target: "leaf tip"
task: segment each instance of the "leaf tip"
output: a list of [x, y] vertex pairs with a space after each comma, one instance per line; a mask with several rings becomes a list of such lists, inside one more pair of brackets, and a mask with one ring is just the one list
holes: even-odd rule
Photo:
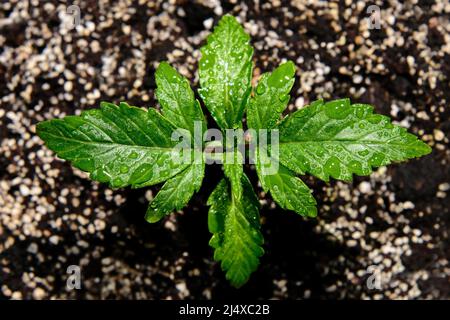
[[419, 153], [421, 153], [417, 156], [424, 156], [429, 154], [433, 151], [432, 147], [420, 139], [417, 140], [420, 142], [420, 149]]
[[45, 126], [47, 121], [42, 121], [36, 124], [36, 133], [42, 140], [42, 136], [41, 136], [43, 131], [45, 130]]
[[[101, 101], [100, 104], [100, 108], [102, 109], [108, 107], [118, 107], [115, 104], [107, 101]], [[121, 102], [121, 104], [124, 103], [126, 102]]]
[[150, 203], [146, 212], [145, 217], [144, 217], [147, 222], [151, 223], [155, 223], [159, 221], [163, 218], [165, 214], [156, 208], [151, 205], [153, 204]]
[[295, 75], [296, 67], [293, 61], [289, 60], [280, 65], [280, 68], [284, 67], [287, 73], [287, 76], [292, 77]]
[[227, 13], [228, 14], [223, 15], [221, 19], [219, 20], [219, 24], [222, 23], [235, 23], [239, 24], [239, 23], [236, 17], [232, 15]]
[[156, 70], [156, 74], [158, 74], [160, 72], [168, 71], [174, 68], [168, 63], [170, 62], [166, 61], [161, 61], [158, 66]]

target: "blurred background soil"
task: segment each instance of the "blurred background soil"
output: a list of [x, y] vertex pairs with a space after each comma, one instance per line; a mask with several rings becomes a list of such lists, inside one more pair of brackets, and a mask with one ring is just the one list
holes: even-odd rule
[[[0, 3], [0, 299], [104, 299], [212, 299], [232, 297], [290, 299], [324, 298], [387, 299], [450, 299], [449, 234], [450, 153], [449, 148], [450, 120], [450, 4], [447, 0], [381, 1], [130, 1], [10, 1]], [[98, 105], [103, 100], [115, 102], [126, 101], [133, 105], [160, 108], [154, 98], [154, 72], [160, 60], [168, 60], [196, 86], [199, 49], [217, 21], [225, 12], [237, 16], [251, 36], [254, 48], [255, 79], [288, 58], [297, 65], [297, 76], [289, 107], [289, 113], [317, 98], [351, 97], [352, 101], [374, 104], [376, 112], [391, 116], [396, 123], [406, 127], [433, 147], [432, 154], [417, 160], [380, 168], [369, 177], [355, 177], [351, 183], [333, 181], [328, 184], [310, 177], [304, 179], [313, 190], [319, 206], [319, 218], [309, 220], [277, 208], [269, 197], [261, 195], [263, 231], [266, 251], [259, 269], [240, 291], [230, 287], [212, 255], [208, 240], [206, 200], [222, 173], [220, 167], [209, 166], [202, 189], [184, 210], [156, 224], [148, 224], [143, 218], [147, 204], [160, 186], [144, 190], [115, 190], [89, 180], [87, 175], [55, 157], [35, 134], [35, 124], [43, 120], [75, 114]], [[71, 265], [80, 265], [82, 276], [80, 291], [66, 288], [67, 268]], [[66, 8], [70, 3], [80, 7], [80, 24], [74, 29], [68, 26]], [[367, 8], [377, 4], [381, 11], [380, 29], [369, 29]], [[374, 269], [380, 280], [380, 288], [369, 288], [367, 282]], [[255, 172], [248, 166], [247, 170], [259, 194]]]

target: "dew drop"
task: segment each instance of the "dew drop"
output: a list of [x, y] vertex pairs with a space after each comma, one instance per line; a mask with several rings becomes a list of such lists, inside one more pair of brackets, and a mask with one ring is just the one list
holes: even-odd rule
[[361, 163], [357, 161], [353, 160], [349, 163], [349, 167], [351, 168], [352, 172], [359, 174], [362, 174], [363, 171]]
[[262, 83], [260, 83], [257, 87], [256, 91], [258, 95], [260, 95], [264, 94], [264, 93], [266, 90], [266, 86]]
[[382, 165], [384, 159], [384, 155], [380, 153], [376, 153], [369, 159], [369, 163], [373, 166], [377, 167]]
[[283, 94], [279, 96], [279, 101], [283, 103], [285, 103], [288, 99], [289, 101], [289, 95], [287, 94]]
[[257, 239], [261, 237], [260, 236], [259, 231], [253, 229], [251, 232], [253, 238]]
[[319, 157], [323, 157], [325, 154], [325, 150], [323, 149], [319, 149], [317, 150], [317, 154]]
[[341, 100], [340, 101], [338, 100], [339, 101], [334, 101], [330, 102], [325, 105], [325, 112], [327, 116], [333, 119], [343, 119], [348, 115], [351, 110], [351, 109], [346, 107], [345, 103]]
[[132, 159], [137, 159], [138, 157], [138, 153], [134, 151], [133, 151], [129, 154], [129, 158]]
[[369, 153], [369, 151], [367, 150], [362, 150], [357, 152], [358, 154], [359, 155], [364, 157], [368, 155]]
[[356, 111], [356, 116], [360, 119], [362, 119], [364, 115], [364, 113], [365, 113], [363, 108], [357, 108]]
[[272, 189], [275, 193], [278, 193], [279, 191], [279, 186], [278, 185], [274, 185], [273, 184]]
[[324, 167], [326, 172], [332, 176], [335, 177], [339, 177], [341, 171], [340, 166], [340, 162], [338, 158], [334, 156], [331, 156], [326, 162]]
[[156, 164], [159, 166], [162, 166], [166, 160], [166, 157], [162, 156], [160, 157], [159, 157], [157, 161], [156, 160]]
[[123, 180], [120, 178], [117, 178], [113, 179], [111, 186], [112, 185], [113, 187], [117, 187], [122, 185], [123, 184]]
[[123, 175], [124, 174], [129, 172], [129, 167], [126, 165], [121, 165], [120, 167], [120, 171]]

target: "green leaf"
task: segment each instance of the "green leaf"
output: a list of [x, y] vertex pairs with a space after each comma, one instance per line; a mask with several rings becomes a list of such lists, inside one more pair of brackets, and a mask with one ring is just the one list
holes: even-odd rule
[[[270, 156], [265, 148], [256, 148], [256, 169], [263, 188], [265, 192], [270, 192], [273, 198], [281, 208], [294, 211], [301, 215], [311, 217], [316, 217], [317, 213], [316, 202], [311, 193], [311, 191], [301, 179], [295, 176], [293, 172], [277, 162], [277, 160]], [[279, 170], [273, 170], [277, 168]]]
[[214, 31], [207, 39], [207, 43], [201, 50], [202, 55], [199, 65], [199, 74], [201, 89], [198, 91], [206, 106], [217, 123], [222, 129], [229, 128], [235, 128], [241, 124], [244, 110], [246, 106], [251, 89], [252, 63], [253, 48], [249, 44], [250, 39], [236, 19], [229, 15], [225, 15], [219, 22]]
[[238, 149], [233, 152], [228, 152], [224, 153], [223, 166], [224, 171], [225, 175], [229, 180], [231, 184], [232, 189], [235, 196], [240, 198], [242, 193], [242, 187], [243, 165], [243, 158], [242, 154]]
[[149, 222], [153, 223], [158, 221], [175, 210], [181, 210], [189, 201], [193, 194], [200, 189], [204, 174], [205, 165], [204, 161], [200, 164], [192, 164], [181, 172], [166, 182], [156, 196], [149, 205], [145, 218]]
[[[305, 216], [315, 217], [317, 214], [316, 202], [311, 194], [311, 190], [297, 177], [288, 169], [279, 163], [277, 159], [270, 156], [267, 148], [258, 147], [256, 150], [256, 168], [263, 188], [266, 192], [270, 192], [274, 200], [284, 209], [291, 210]], [[289, 93], [294, 83], [295, 67], [293, 63], [289, 61], [281, 65], [271, 73], [267, 73], [263, 74], [259, 82], [254, 96], [250, 101], [249, 107], [247, 112], [248, 116], [248, 124], [250, 128], [259, 129], [271, 129], [275, 127], [290, 98]]]
[[271, 73], [264, 73], [261, 77], [255, 91], [254, 97], [251, 98], [247, 112], [248, 127], [256, 129], [272, 129], [276, 124], [289, 101], [290, 97], [289, 93], [294, 83], [295, 66], [290, 60], [280, 66]]
[[280, 162], [287, 167], [300, 174], [308, 172], [328, 182], [330, 176], [336, 179], [351, 180], [352, 174], [363, 175], [369, 175], [373, 167], [377, 167], [400, 161], [425, 155], [431, 152], [431, 148], [412, 134], [408, 133], [404, 128], [393, 125], [388, 117], [373, 113], [373, 107], [365, 104], [350, 104], [349, 98], [325, 103], [320, 100], [286, 117], [279, 126], [280, 140], [279, 148], [280, 152]]
[[259, 202], [247, 177], [242, 175], [243, 193], [240, 201], [236, 195], [231, 193], [228, 182], [223, 178], [207, 200], [210, 207], [208, 215], [208, 226], [210, 231], [213, 235], [210, 241], [210, 245], [215, 249], [214, 258], [217, 261], [221, 261], [221, 267], [226, 273], [226, 277], [234, 287], [239, 287], [246, 283], [251, 273], [256, 270], [259, 264], [259, 257], [263, 255], [264, 251], [262, 247], [263, 242], [263, 238], [260, 232], [259, 209]]
[[157, 98], [162, 107], [162, 114], [178, 128], [183, 128], [190, 131], [193, 136], [194, 132], [194, 121], [198, 121], [202, 126], [201, 134], [207, 129], [204, 116], [199, 103], [195, 98], [194, 94], [191, 88], [188, 80], [181, 75], [172, 67], [166, 62], [161, 62], [155, 73], [155, 78], [157, 86], [156, 93]]
[[68, 116], [62, 119], [58, 119], [42, 122], [37, 125], [37, 133], [60, 158], [71, 161], [74, 166], [89, 173], [91, 178], [96, 181], [109, 183], [111, 187], [123, 187], [129, 185], [137, 187], [155, 184], [167, 180], [187, 167], [190, 163], [180, 163], [180, 153], [173, 148], [177, 142], [171, 140], [171, 135], [175, 127], [154, 109], [144, 110], [121, 103], [120, 106], [103, 102], [100, 109], [92, 109], [84, 112], [79, 116]]

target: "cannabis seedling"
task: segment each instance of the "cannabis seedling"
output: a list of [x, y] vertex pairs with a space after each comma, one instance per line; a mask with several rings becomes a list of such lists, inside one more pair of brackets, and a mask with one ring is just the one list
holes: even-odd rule
[[[200, 87], [199, 92], [204, 104], [221, 130], [227, 133], [227, 140], [205, 142], [206, 123], [200, 104], [196, 99], [188, 81], [167, 63], [162, 62], [156, 72], [156, 96], [161, 106], [161, 113], [152, 108], [146, 110], [123, 103], [116, 105], [104, 102], [100, 108], [85, 111], [79, 116], [71, 116], [39, 123], [36, 132], [59, 157], [71, 161], [74, 166], [90, 174], [91, 179], [107, 183], [113, 188], [130, 186], [136, 188], [149, 186], [165, 182], [158, 194], [150, 203], [145, 217], [150, 222], [156, 222], [173, 211], [182, 209], [201, 185], [206, 163], [212, 159], [222, 163], [225, 177], [218, 183], [208, 200], [209, 209], [208, 220], [209, 230], [213, 235], [209, 243], [215, 250], [214, 257], [220, 264], [232, 286], [241, 287], [259, 264], [259, 258], [263, 253], [263, 238], [260, 230], [259, 201], [243, 169], [243, 160], [247, 155], [236, 146], [256, 141], [251, 152], [263, 190], [269, 192], [279, 206], [307, 217], [317, 216], [316, 202], [307, 186], [297, 175], [308, 173], [328, 182], [329, 178], [351, 180], [353, 174], [369, 175], [373, 168], [428, 154], [431, 148], [399, 126], [392, 125], [388, 117], [373, 113], [373, 107], [365, 104], [351, 104], [348, 99], [326, 102], [319, 100], [283, 118], [282, 113], [288, 104], [290, 91], [294, 82], [295, 68], [293, 62], [286, 62], [273, 71], [262, 75], [256, 88], [251, 87], [253, 50], [249, 43], [249, 37], [233, 16], [226, 15], [222, 18], [202, 49], [199, 70]], [[244, 111], [247, 115], [248, 134], [242, 140], [237, 134], [229, 139], [229, 129], [242, 130]], [[185, 144], [179, 149], [180, 140]]]

